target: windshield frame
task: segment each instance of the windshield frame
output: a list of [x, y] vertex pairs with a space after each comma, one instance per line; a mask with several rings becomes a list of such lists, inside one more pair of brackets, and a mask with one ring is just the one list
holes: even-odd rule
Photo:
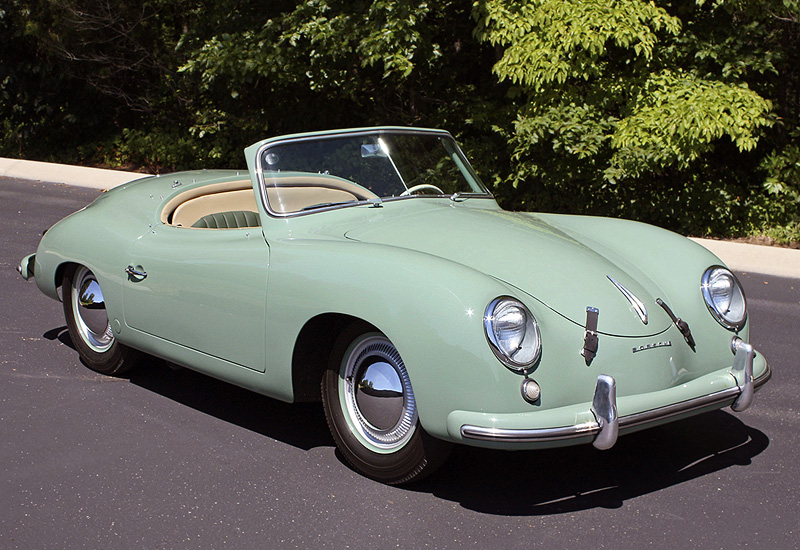
[[[436, 198], [445, 198], [459, 202], [468, 198], [485, 198], [494, 199], [493, 195], [480, 180], [457, 142], [448, 131], [436, 129], [401, 127], [374, 127], [331, 131], [283, 136], [266, 140], [259, 145], [255, 151], [254, 166], [261, 201], [266, 211], [271, 217], [282, 218], [295, 217], [356, 206], [372, 205], [409, 199]], [[451, 194], [428, 194], [372, 198], [299, 211], [281, 212], [275, 210], [271, 207], [267, 191], [266, 179], [271, 171], [265, 171], [263, 164], [266, 150], [289, 144], [313, 141], [319, 141], [366, 136], [397, 135], [397, 134], [418, 135], [427, 135], [449, 139], [463, 165], [456, 166], [461, 170], [466, 170], [467, 174], [483, 191], [479, 192], [462, 191]]]

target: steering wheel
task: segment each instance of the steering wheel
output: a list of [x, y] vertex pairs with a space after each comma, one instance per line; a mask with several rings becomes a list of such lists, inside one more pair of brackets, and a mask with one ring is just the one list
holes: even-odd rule
[[421, 184], [410, 187], [398, 196], [407, 196], [416, 191], [427, 188], [436, 190], [438, 193], [443, 195], [445, 193], [441, 189], [431, 184]]

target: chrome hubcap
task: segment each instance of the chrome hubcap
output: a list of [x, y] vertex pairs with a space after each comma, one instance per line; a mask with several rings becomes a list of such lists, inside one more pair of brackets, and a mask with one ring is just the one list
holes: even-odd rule
[[402, 416], [404, 403], [402, 381], [399, 375], [392, 365], [376, 357], [370, 357], [361, 368], [355, 379], [356, 383], [354, 387], [356, 404], [364, 419], [372, 426], [379, 430], [389, 430], [399, 422]]
[[109, 324], [103, 295], [99, 285], [93, 273], [85, 267], [80, 267], [75, 273], [71, 295], [72, 307], [80, 336], [87, 345], [95, 351], [102, 353], [110, 348], [114, 340], [113, 333]]
[[402, 360], [398, 352], [388, 339], [380, 335], [369, 335], [355, 342], [344, 364], [340, 383], [343, 390], [344, 408], [350, 423], [363, 440], [378, 451], [393, 450], [403, 446], [413, 435], [417, 419], [416, 405], [409, 378]]

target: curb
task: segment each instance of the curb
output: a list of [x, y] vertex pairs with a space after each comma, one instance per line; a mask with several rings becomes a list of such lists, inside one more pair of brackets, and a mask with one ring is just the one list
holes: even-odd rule
[[[57, 183], [99, 189], [109, 189], [149, 175], [138, 173], [14, 159], [0, 158], [0, 177], [5, 177]], [[800, 279], [800, 250], [698, 238], [691, 238], [696, 242], [708, 249], [717, 256], [731, 269], [735, 271]]]
[[51, 163], [4, 158], [0, 157], [0, 177], [4, 177], [64, 184], [99, 189], [109, 189], [149, 175], [140, 173], [119, 171]]
[[724, 261], [731, 270], [742, 272], [764, 274], [788, 278], [800, 278], [800, 250], [777, 247], [698, 238], [690, 239], [702, 245]]

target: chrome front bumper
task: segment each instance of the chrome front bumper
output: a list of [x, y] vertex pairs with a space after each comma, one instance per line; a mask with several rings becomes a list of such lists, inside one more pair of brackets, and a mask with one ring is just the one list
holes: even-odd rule
[[527, 429], [508, 429], [493, 427], [484, 427], [464, 424], [460, 431], [464, 439], [502, 443], [538, 443], [562, 441], [593, 436], [593, 445], [600, 449], [609, 449], [615, 444], [620, 430], [627, 430], [650, 423], [660, 422], [701, 410], [719, 407], [732, 400], [731, 408], [736, 412], [744, 411], [752, 402], [754, 392], [770, 379], [771, 371], [768, 365], [758, 379], [753, 378], [753, 366], [755, 351], [751, 345], [738, 340], [733, 365], [730, 372], [736, 382], [735, 386], [692, 399], [620, 417], [617, 416], [616, 384], [613, 376], [599, 375], [590, 411], [596, 420], [563, 427]]

